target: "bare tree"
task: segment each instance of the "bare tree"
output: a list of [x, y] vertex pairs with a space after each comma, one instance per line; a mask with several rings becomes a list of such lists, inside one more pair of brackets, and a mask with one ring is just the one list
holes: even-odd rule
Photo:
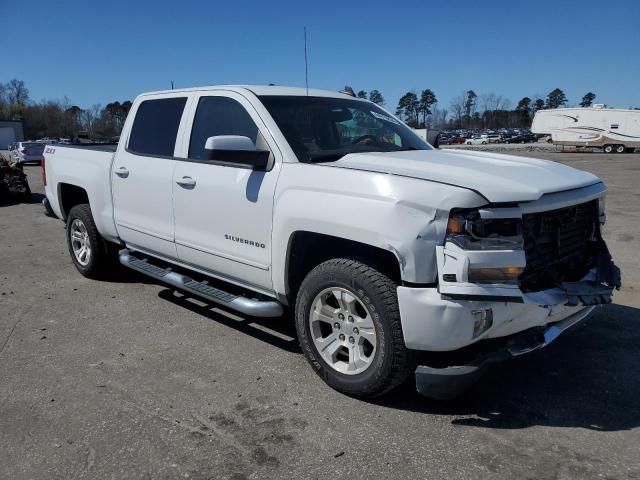
[[29, 99], [29, 93], [24, 81], [15, 79], [12, 79], [5, 85], [7, 98], [9, 103], [13, 104], [22, 105], [26, 105]]
[[81, 111], [80, 115], [80, 119], [83, 129], [87, 131], [92, 138], [93, 136], [96, 122], [100, 117], [101, 109], [101, 105], [95, 103], [93, 106], [87, 109]]
[[440, 109], [436, 107], [434, 107], [432, 115], [432, 122], [434, 128], [442, 128], [446, 126], [446, 122], [448, 113], [448, 110], [444, 109]]
[[0, 107], [2, 107], [6, 102], [7, 104], [7, 87], [2, 83], [0, 83]]
[[461, 127], [463, 118], [465, 113], [465, 106], [467, 101], [466, 92], [463, 92], [462, 94], [455, 97], [451, 100], [450, 105], [450, 110], [456, 127]]

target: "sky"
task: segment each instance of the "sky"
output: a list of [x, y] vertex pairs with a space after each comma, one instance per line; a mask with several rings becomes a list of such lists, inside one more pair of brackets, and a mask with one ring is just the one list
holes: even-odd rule
[[132, 99], [141, 92], [168, 89], [172, 80], [176, 88], [220, 84], [268, 84], [305, 86], [303, 26], [308, 29], [309, 87], [338, 90], [349, 84], [356, 90], [380, 89], [392, 111], [403, 93], [429, 88], [435, 92], [440, 108], [448, 108], [452, 98], [471, 88], [478, 94], [493, 93], [509, 98], [513, 107], [522, 96], [542, 96], [559, 86], [566, 93], [570, 105], [576, 105], [588, 90], [597, 94], [596, 102], [619, 108], [640, 107], [640, 0], [583, 1], [441, 1], [428, 0], [399, 2], [317, 1], [173, 1], [155, 0], [61, 1], [0, 0], [0, 17], [12, 33], [1, 38], [0, 83], [16, 78], [26, 81], [32, 101], [66, 98], [82, 107]]

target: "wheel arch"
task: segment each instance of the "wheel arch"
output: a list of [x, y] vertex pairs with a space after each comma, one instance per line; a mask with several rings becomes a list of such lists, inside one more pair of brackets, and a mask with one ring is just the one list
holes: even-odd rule
[[75, 206], [81, 204], [87, 204], [91, 207], [88, 193], [84, 188], [68, 183], [58, 183], [58, 201], [63, 220], [66, 220], [71, 209]]
[[294, 231], [289, 237], [284, 265], [284, 298], [280, 299], [287, 304], [293, 304], [299, 287], [305, 277], [314, 267], [327, 260], [340, 257], [356, 259], [376, 269], [398, 283], [402, 283], [401, 266], [401, 261], [396, 252], [354, 240], [321, 233], [303, 230]]

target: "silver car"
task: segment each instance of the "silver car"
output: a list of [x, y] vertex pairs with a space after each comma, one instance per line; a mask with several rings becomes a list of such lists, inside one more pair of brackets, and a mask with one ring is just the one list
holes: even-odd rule
[[13, 161], [17, 163], [35, 163], [40, 164], [43, 159], [43, 155], [45, 144], [36, 142], [14, 142], [9, 145], [9, 153]]

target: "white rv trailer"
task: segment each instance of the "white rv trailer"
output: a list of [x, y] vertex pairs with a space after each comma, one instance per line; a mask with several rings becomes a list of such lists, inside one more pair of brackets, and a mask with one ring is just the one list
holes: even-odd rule
[[563, 145], [595, 147], [601, 147], [607, 153], [633, 152], [635, 148], [640, 148], [640, 110], [616, 109], [604, 108], [604, 104], [586, 108], [570, 108], [539, 110], [535, 115], [531, 129], [533, 133], [550, 135], [553, 143]]

